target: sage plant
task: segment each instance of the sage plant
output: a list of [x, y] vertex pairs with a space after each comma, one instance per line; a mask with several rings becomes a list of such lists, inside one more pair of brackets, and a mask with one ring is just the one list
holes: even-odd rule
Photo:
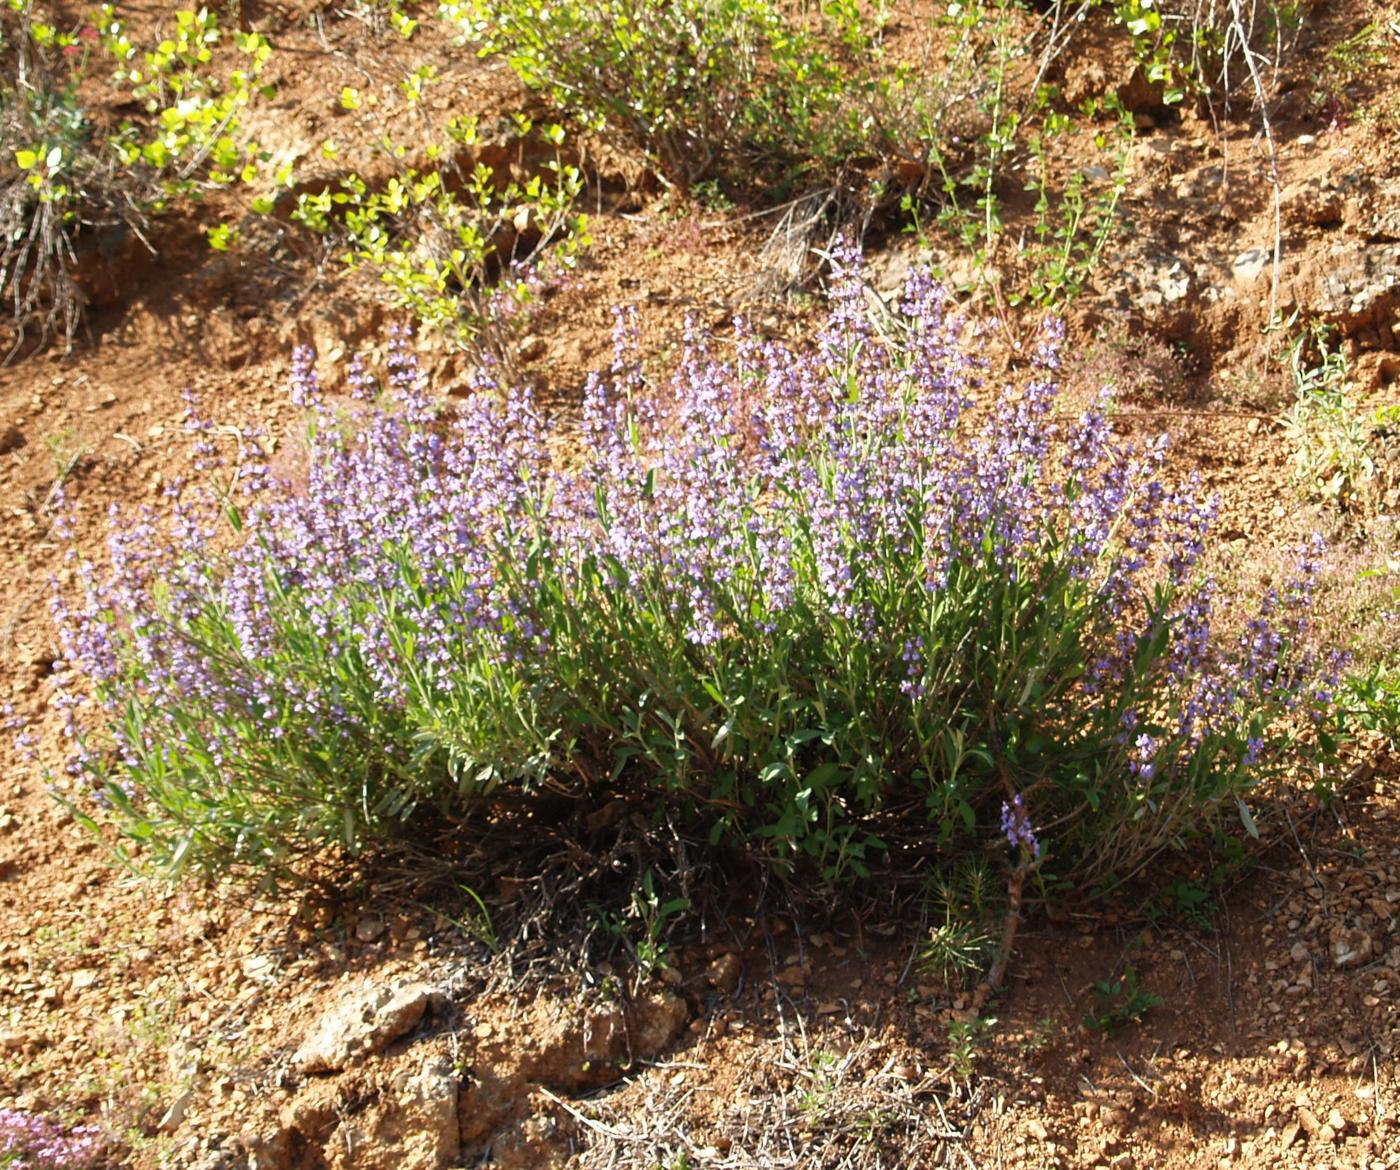
[[1330, 702], [1326, 672], [1305, 647], [1316, 555], [1237, 627], [1204, 563], [1214, 506], [1164, 473], [1164, 440], [1136, 448], [1114, 437], [1106, 393], [1076, 417], [1062, 417], [1056, 382], [1062, 332], [1050, 324], [1020, 383], [978, 409], [970, 336], [927, 273], [912, 279], [892, 316], [869, 306], [854, 250], [838, 252], [828, 320], [806, 348], [760, 340], [740, 322], [727, 349], [693, 326], [668, 384], [643, 374], [630, 317], [620, 313], [613, 367], [590, 380], [578, 433], [551, 434], [530, 396], [477, 375], [464, 404], [449, 411], [429, 391], [400, 339], [381, 379], [355, 365], [346, 398], [328, 399], [302, 352], [291, 381], [309, 422], [304, 466], [285, 482], [271, 479], [252, 435], [237, 470], [208, 468], [218, 490], [177, 484], [163, 514], [115, 515], [106, 568], [84, 564], [82, 598], [55, 601], [68, 663], [79, 770], [152, 865], [292, 867], [304, 852], [332, 842], [352, 851], [399, 831], [417, 807], [439, 806], [486, 835], [493, 792], [549, 786], [588, 800], [647, 790], [697, 826], [791, 866], [861, 873], [892, 844], [945, 851], [1010, 844], [1062, 879], [1122, 880], [1238, 804], [1259, 780], [1289, 765], [1297, 731]]

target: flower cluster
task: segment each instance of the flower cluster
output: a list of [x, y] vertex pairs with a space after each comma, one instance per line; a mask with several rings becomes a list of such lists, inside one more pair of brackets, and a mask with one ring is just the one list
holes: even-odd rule
[[1013, 849], [1017, 849], [1037, 858], [1040, 853], [1040, 847], [1021, 793], [1017, 793], [1010, 802], [1002, 802], [1001, 825], [1002, 832]]
[[9, 1109], [0, 1109], [0, 1165], [9, 1170], [86, 1170], [97, 1167], [105, 1147], [100, 1131], [94, 1127], [82, 1126], [67, 1130], [48, 1116]]
[[88, 678], [106, 733], [84, 739], [80, 758], [125, 826], [165, 862], [276, 864], [328, 838], [357, 849], [426, 801], [464, 809], [502, 784], [651, 784], [697, 817], [784, 857], [810, 853], [830, 869], [861, 868], [894, 817], [948, 840], [1000, 830], [1013, 845], [1122, 876], [1180, 837], [1181, 829], [1279, 766], [1297, 720], [1327, 704], [1325, 673], [1303, 647], [1317, 557], [1241, 630], [1224, 628], [1203, 559], [1214, 505], [1163, 479], [1164, 444], [1130, 448], [1114, 438], [1106, 395], [1064, 420], [1055, 383], [1062, 332], [1049, 326], [1023, 383], [979, 415], [968, 333], [927, 273], [912, 278], [896, 313], [877, 319], [861, 284], [859, 254], [838, 250], [830, 319], [807, 350], [758, 339], [739, 322], [730, 352], [692, 326], [669, 386], [652, 385], [641, 369], [633, 321], [619, 314], [613, 368], [589, 381], [579, 434], [558, 443], [526, 392], [508, 392], [481, 372], [451, 415], [429, 392], [401, 338], [393, 342], [382, 381], [354, 363], [342, 400], [320, 386], [308, 352], [296, 355], [292, 394], [308, 415], [307, 464], [295, 479], [272, 483], [259, 446], [247, 436], [233, 492], [176, 486], [167, 515], [114, 516], [107, 573], [85, 566], [83, 603], [55, 602], [72, 679]]

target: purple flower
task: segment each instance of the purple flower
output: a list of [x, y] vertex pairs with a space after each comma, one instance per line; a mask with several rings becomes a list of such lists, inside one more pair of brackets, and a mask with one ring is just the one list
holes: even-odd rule
[[291, 371], [289, 381], [289, 396], [293, 404], [299, 407], [310, 408], [320, 405], [323, 400], [322, 390], [315, 368], [315, 351], [309, 346], [299, 346], [293, 351]]
[[89, 1125], [66, 1129], [48, 1116], [11, 1109], [0, 1109], [0, 1165], [18, 1170], [94, 1170], [100, 1164], [106, 1145], [100, 1130]]
[[1156, 770], [1154, 763], [1158, 746], [1157, 741], [1151, 736], [1144, 733], [1139, 735], [1134, 742], [1134, 749], [1130, 759], [1129, 766], [1133, 774], [1143, 781], [1151, 780]]
[[1022, 795], [1017, 793], [1010, 802], [1002, 802], [1001, 829], [1009, 844], [1013, 847], [1024, 851], [1033, 857], [1039, 857], [1040, 847], [1028, 811], [1024, 805]]

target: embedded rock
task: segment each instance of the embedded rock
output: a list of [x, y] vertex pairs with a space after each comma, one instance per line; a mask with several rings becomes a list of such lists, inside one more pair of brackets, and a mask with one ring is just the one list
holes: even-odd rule
[[422, 1018], [434, 994], [434, 988], [419, 981], [390, 986], [363, 985], [351, 990], [317, 1022], [292, 1058], [293, 1068], [303, 1074], [337, 1072], [385, 1046], [412, 1030]]
[[1145, 259], [1140, 270], [1130, 275], [1129, 282], [1135, 303], [1149, 315], [1165, 306], [1171, 306], [1186, 299], [1192, 291], [1192, 276], [1181, 259], [1175, 256], [1163, 254], [1149, 257]]
[[398, 1071], [388, 1076], [383, 1071], [357, 1072], [336, 1079], [310, 1081], [293, 1100], [275, 1110], [266, 1110], [237, 1141], [237, 1149], [249, 1170], [293, 1170], [312, 1166], [327, 1170], [445, 1170], [459, 1161], [458, 1078], [451, 1066], [439, 1055], [420, 1065], [403, 1066], [403, 1057], [398, 1058]]
[[1400, 241], [1400, 180], [1394, 180], [1377, 188], [1366, 204], [1362, 227], [1370, 242], [1375, 243]]
[[641, 996], [629, 1004], [608, 1006], [580, 1015], [568, 1011], [541, 1015], [530, 1039], [531, 1052], [523, 1066], [529, 1080], [570, 1091], [577, 1091], [608, 1083], [638, 1060], [651, 1060], [661, 1055], [684, 1029], [690, 1017], [686, 1000], [664, 989]]
[[[1389, 348], [1394, 343], [1393, 328], [1396, 309], [1400, 301], [1400, 244], [1361, 246], [1336, 245], [1319, 271], [1313, 303], [1324, 319], [1337, 326], [1345, 336], [1357, 336], [1363, 343], [1371, 342], [1372, 346]], [[1376, 332], [1374, 339], [1365, 335]]]
[[1331, 176], [1315, 176], [1294, 184], [1282, 192], [1281, 201], [1285, 216], [1291, 224], [1299, 224], [1327, 229], [1341, 225], [1346, 218], [1347, 194], [1341, 182]]
[[1238, 283], [1244, 285], [1252, 284], [1262, 276], [1273, 258], [1271, 252], [1264, 248], [1254, 247], [1241, 252], [1234, 260], [1231, 267], [1233, 279]]
[[1368, 932], [1362, 929], [1354, 927], [1337, 931], [1331, 942], [1332, 955], [1335, 966], [1343, 969], [1357, 967], [1370, 958], [1374, 951], [1373, 941]]

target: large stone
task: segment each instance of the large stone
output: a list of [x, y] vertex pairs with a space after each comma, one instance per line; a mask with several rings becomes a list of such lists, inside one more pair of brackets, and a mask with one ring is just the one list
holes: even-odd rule
[[1261, 247], [1252, 247], [1236, 256], [1231, 266], [1232, 277], [1238, 283], [1244, 285], [1252, 284], [1264, 274], [1272, 259], [1271, 251]]
[[1367, 204], [1363, 227], [1368, 238], [1372, 243], [1389, 242], [1400, 242], [1400, 180], [1395, 180], [1378, 187]]
[[637, 1061], [654, 1059], [661, 1055], [680, 1034], [690, 1019], [687, 1001], [669, 991], [663, 990], [646, 993], [629, 1003], [602, 1006], [581, 1015], [567, 1010], [540, 1013], [528, 1039], [529, 1049], [524, 1056], [523, 1067], [529, 1080], [571, 1092], [608, 1084]]
[[380, 984], [361, 985], [350, 990], [318, 1020], [292, 1058], [293, 1069], [304, 1074], [340, 1071], [411, 1031], [422, 1018], [434, 994], [434, 989], [425, 983], [411, 982], [388, 986]]
[[1340, 182], [1329, 176], [1314, 176], [1291, 185], [1283, 191], [1281, 200], [1284, 214], [1289, 223], [1324, 228], [1339, 227], [1345, 220], [1347, 204], [1347, 193]]

